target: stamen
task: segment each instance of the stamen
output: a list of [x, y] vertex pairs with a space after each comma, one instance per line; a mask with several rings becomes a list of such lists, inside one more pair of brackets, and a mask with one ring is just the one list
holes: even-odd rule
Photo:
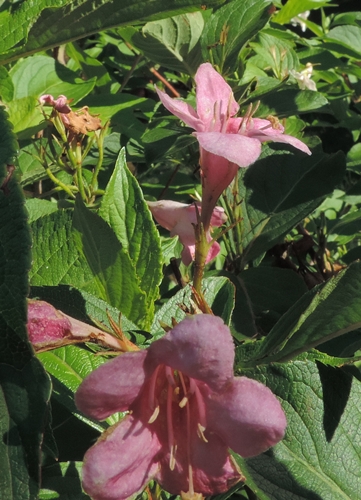
[[169, 464], [170, 470], [174, 471], [176, 461], [175, 459], [175, 455], [177, 447], [176, 445], [173, 445], [170, 450], [170, 457]]
[[176, 383], [174, 377], [173, 370], [168, 366], [166, 366], [165, 369], [166, 378], [167, 378], [169, 385], [173, 386], [172, 387], [176, 386]]
[[206, 408], [203, 397], [194, 379], [190, 378], [190, 392], [194, 393], [196, 399], [198, 412], [199, 420], [199, 424], [205, 431], [206, 427]]
[[199, 423], [197, 425], [198, 431], [197, 433], [200, 438], [201, 439], [206, 443], [208, 443], [208, 441], [205, 437], [204, 435], [204, 431], [207, 429], [204, 427]]
[[151, 377], [151, 379], [149, 389], [149, 404], [151, 408], [152, 409], [153, 409], [157, 406], [156, 403], [155, 393], [156, 383], [159, 371], [163, 366], [164, 365], [158, 365], [155, 370]]
[[149, 420], [148, 421], [149, 424], [153, 423], [157, 418], [159, 414], [160, 409], [159, 405], [157, 406], [156, 406]]
[[170, 451], [170, 461], [169, 466], [172, 471], [175, 465], [175, 454], [176, 448], [174, 440], [174, 433], [172, 417], [172, 413], [173, 391], [172, 386], [168, 383], [167, 392], [167, 424], [168, 444]]
[[185, 395], [181, 401], [180, 400], [179, 406], [180, 408], [184, 408], [188, 402], [188, 397], [186, 396]]
[[188, 467], [189, 483], [189, 489], [188, 491], [189, 495], [193, 496], [194, 494], [193, 474], [193, 472], [191, 464], [189, 463]]
[[215, 130], [214, 129], [214, 127], [217, 121], [217, 116], [219, 113], [219, 103], [217, 100], [214, 104], [213, 109], [213, 118], [211, 124], [212, 124], [210, 130], [211, 131]]

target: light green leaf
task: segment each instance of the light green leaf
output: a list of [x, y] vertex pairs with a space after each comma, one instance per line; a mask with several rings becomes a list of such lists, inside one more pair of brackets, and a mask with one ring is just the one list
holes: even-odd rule
[[19, 140], [32, 138], [32, 136], [45, 127], [44, 117], [41, 112], [37, 98], [34, 96], [30, 96], [15, 100], [14, 100], [7, 104], [9, 118], [14, 128], [14, 132], [16, 133]]
[[30, 96], [34, 96], [38, 98], [44, 94], [51, 94], [56, 98], [61, 94], [66, 95], [67, 99], [72, 99], [72, 105], [76, 103], [90, 92], [94, 87], [96, 80], [95, 78], [85, 81], [77, 76], [77, 74], [55, 60], [54, 58], [41, 55], [36, 55], [18, 61], [13, 67], [10, 72], [14, 87], [14, 100], [21, 99]]
[[128, 252], [139, 281], [139, 287], [146, 293], [149, 310], [153, 310], [153, 304], [158, 295], [158, 289], [162, 276], [162, 255], [159, 235], [138, 183], [127, 167], [126, 163], [125, 150], [123, 149], [119, 156], [113, 173], [106, 188], [99, 213], [110, 225], [124, 249]]
[[288, 0], [284, 6], [277, 12], [273, 19], [274, 22], [281, 24], [289, 23], [293, 17], [296, 17], [297, 15], [306, 11], [320, 8], [325, 6], [332, 0]]
[[361, 453], [361, 439], [359, 431], [361, 424], [361, 415], [359, 402], [361, 397], [361, 383], [346, 370], [313, 362], [304, 357], [287, 364], [269, 366], [246, 374], [265, 384], [272, 390], [281, 401], [288, 422], [285, 439], [267, 452], [253, 458], [246, 459], [236, 458], [246, 479], [246, 483], [260, 500], [354, 500], [359, 498], [360, 488]]
[[162, 20], [148, 23], [143, 27], [141, 33], [137, 32], [131, 38], [131, 42], [136, 47], [151, 60], [167, 68], [193, 76], [202, 62], [202, 58], [199, 43], [198, 44], [204, 25], [203, 15], [199, 12], [181, 15]]
[[43, 216], [50, 214], [58, 210], [57, 204], [53, 202], [36, 198], [26, 200], [26, 208], [28, 212], [29, 217], [28, 222], [31, 223]]
[[210, 17], [205, 26], [201, 39], [203, 59], [207, 60], [211, 59], [224, 75], [235, 69], [239, 52], [246, 43], [264, 27], [270, 17], [269, 8], [272, 3], [268, 0], [235, 0], [215, 11]]
[[0, 66], [0, 99], [5, 102], [9, 102], [13, 99], [14, 87], [11, 77], [8, 72], [4, 67]]
[[350, 55], [357, 58], [361, 57], [361, 27], [352, 25], [344, 25], [342, 26], [338, 26], [332, 29], [328, 32], [326, 36], [325, 41], [330, 43], [335, 42], [338, 46], [334, 47], [337, 52], [344, 53], [342, 50], [342, 47], [347, 49], [346, 55]]

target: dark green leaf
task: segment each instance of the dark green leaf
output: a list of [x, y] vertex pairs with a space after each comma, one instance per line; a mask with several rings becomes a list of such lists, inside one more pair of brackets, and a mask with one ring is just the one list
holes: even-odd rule
[[11, 168], [7, 168], [13, 161], [17, 146], [4, 110], [0, 107], [0, 288], [0, 433], [2, 437], [0, 443], [1, 497], [11, 500], [35, 500], [39, 489], [40, 471], [40, 451], [46, 424], [50, 391], [50, 381], [38, 361], [34, 358], [32, 350], [28, 342], [26, 329], [27, 315], [28, 270], [31, 263], [29, 229], [27, 225], [23, 195]]
[[359, 408], [361, 393], [361, 383], [347, 371], [318, 363], [303, 358], [287, 364], [268, 366], [247, 374], [265, 384], [278, 396], [286, 413], [288, 424], [285, 438], [276, 446], [264, 454], [245, 460], [238, 457], [237, 460], [247, 479], [246, 483], [255, 493], [260, 500], [352, 500], [359, 498], [359, 473], [361, 466], [361, 442], [359, 430], [361, 423], [361, 414]]
[[146, 325], [150, 323], [152, 315], [148, 318], [147, 313], [146, 295], [139, 287], [139, 281], [135, 273], [135, 267], [129, 256], [127, 249], [120, 243], [113, 231], [103, 219], [85, 207], [78, 197], [73, 218], [73, 225], [74, 237], [79, 253], [85, 258], [92, 273], [94, 281], [97, 287], [97, 296], [120, 310], [131, 320], [141, 325]]
[[[135, 24], [145, 20], [154, 20], [198, 10], [202, 7], [199, 2], [194, 0], [162, 0], [155, 2], [146, 2], [142, 0], [136, 0], [130, 3], [122, 0], [41, 0], [34, 3], [23, 2], [15, 12], [2, 17], [0, 27], [2, 38], [0, 45], [1, 58], [3, 63], [37, 52], [61, 45], [74, 40], [117, 26]], [[211, 0], [207, 3], [207, 7], [212, 7], [223, 3], [223, 0]]]
[[62, 462], [43, 468], [42, 487], [39, 497], [39, 500], [53, 500], [57, 499], [66, 500], [90, 500], [90, 497], [82, 491], [81, 482], [81, 474], [82, 462]]
[[279, 117], [286, 117], [315, 110], [327, 105], [328, 101], [321, 93], [308, 90], [302, 90], [286, 89], [271, 93], [263, 97], [257, 113], [258, 116], [276, 115]]
[[143, 27], [141, 33], [138, 32], [133, 35], [131, 39], [132, 44], [136, 47], [151, 60], [167, 68], [193, 76], [202, 62], [201, 50], [198, 42], [202, 32], [204, 24], [203, 15], [199, 12], [181, 15], [162, 20], [148, 23]]
[[242, 215], [242, 228], [244, 251], [242, 259], [245, 263], [258, 257], [268, 250], [305, 217], [315, 209], [343, 178], [345, 167], [344, 158], [341, 153], [331, 156], [315, 154], [309, 156], [297, 154], [278, 154], [265, 157], [247, 169], [240, 172], [240, 180], [239, 184]]
[[210, 56], [215, 65], [219, 67], [221, 73], [228, 73], [235, 69], [239, 52], [246, 43], [265, 26], [270, 16], [269, 9], [271, 2], [268, 0], [235, 0], [215, 11], [207, 22], [201, 38], [202, 51], [204, 60], [209, 60]]
[[258, 361], [267, 362], [289, 359], [322, 343], [354, 330], [361, 328], [361, 263], [357, 262], [330, 279], [324, 286], [316, 287], [305, 295], [282, 317], [263, 341], [257, 356]]

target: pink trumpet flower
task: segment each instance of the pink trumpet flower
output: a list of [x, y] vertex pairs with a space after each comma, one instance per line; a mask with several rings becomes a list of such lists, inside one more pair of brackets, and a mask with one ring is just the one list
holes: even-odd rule
[[85, 454], [83, 470], [83, 488], [95, 500], [124, 500], [143, 490], [150, 479], [155, 478], [164, 489], [173, 494], [181, 494], [183, 498], [195, 498], [224, 492], [243, 478], [235, 463], [230, 457], [228, 447], [243, 457], [256, 456], [283, 439], [286, 426], [286, 418], [279, 402], [270, 389], [258, 382], [245, 377], [234, 377], [233, 368], [235, 351], [230, 331], [220, 318], [210, 315], [197, 315], [186, 318], [160, 339], [152, 343], [147, 350], [125, 353], [106, 363], [90, 374], [82, 383], [75, 396], [76, 405], [86, 415], [101, 421], [115, 412], [129, 412], [122, 421], [109, 428]]
[[[178, 235], [181, 242], [184, 247], [181, 254], [182, 260], [185, 265], [189, 265], [195, 257], [195, 232], [194, 227], [197, 223], [197, 215], [195, 203], [189, 205], [169, 200], [164, 200], [155, 202], [147, 202], [150, 209], [155, 219], [161, 226], [170, 231], [170, 237]], [[220, 227], [226, 221], [227, 217], [223, 208], [215, 206], [213, 210], [210, 221], [210, 227]], [[220, 251], [220, 247], [219, 243], [215, 241], [211, 246], [205, 263], [208, 263], [216, 257]], [[207, 241], [209, 242], [212, 240], [209, 228], [206, 233]], [[199, 213], [201, 213], [201, 206], [197, 203]]]
[[235, 116], [239, 110], [239, 105], [235, 100], [231, 88], [217, 71], [208, 63], [203, 63], [199, 68], [195, 76], [197, 109], [195, 110], [187, 103], [181, 100], [170, 98], [166, 93], [156, 88], [159, 97], [166, 108], [196, 131], [192, 134], [197, 138], [200, 148], [200, 164], [203, 193], [202, 198], [202, 221], [206, 230], [209, 225], [212, 211], [219, 197], [224, 190], [233, 180], [239, 167], [247, 167], [258, 159], [261, 152], [261, 142], [271, 141], [288, 143], [306, 153], [311, 154], [309, 148], [301, 141], [291, 136], [284, 134], [284, 128], [276, 119], [268, 120], [253, 118], [251, 111], [243, 118]]

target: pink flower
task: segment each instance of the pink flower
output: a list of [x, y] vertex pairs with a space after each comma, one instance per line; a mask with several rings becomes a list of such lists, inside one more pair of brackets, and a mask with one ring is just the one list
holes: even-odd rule
[[[147, 202], [149, 207], [155, 219], [161, 226], [170, 231], [170, 237], [178, 235], [181, 242], [184, 247], [181, 254], [182, 260], [185, 265], [189, 265], [194, 260], [195, 252], [195, 232], [194, 227], [197, 223], [197, 217], [196, 208], [194, 203], [190, 205], [169, 200], [164, 200], [155, 202]], [[216, 206], [213, 210], [210, 221], [210, 225], [214, 227], [219, 227], [225, 222], [227, 218], [223, 208]], [[214, 242], [209, 250], [206, 261], [208, 263], [217, 256], [220, 251], [220, 246], [218, 242]], [[209, 229], [206, 231], [207, 241], [210, 242], [212, 240]], [[202, 210], [200, 204], [197, 205], [200, 215]]]
[[95, 500], [124, 500], [141, 491], [151, 478], [155, 478], [163, 488], [173, 494], [187, 493], [192, 498], [195, 493], [206, 496], [224, 492], [241, 479], [241, 475], [228, 453], [228, 448], [245, 457], [256, 456], [283, 439], [286, 423], [286, 419], [280, 404], [271, 391], [263, 385], [245, 377], [233, 377], [234, 347], [229, 329], [220, 318], [210, 315], [197, 315], [185, 319], [162, 338], [152, 343], [147, 350], [123, 354], [98, 368], [83, 381], [75, 396], [76, 405], [86, 415], [101, 420], [116, 412], [130, 411], [121, 422], [108, 429], [85, 455], [83, 470], [83, 488]]
[[28, 321], [27, 326], [29, 339], [37, 352], [43, 351], [69, 344], [84, 342], [95, 342], [116, 350], [129, 350], [129, 346], [125, 346], [126, 338], [122, 341], [114, 336], [86, 323], [80, 321], [67, 315], [61, 311], [56, 309], [50, 304], [44, 301], [36, 300], [28, 300]]
[[255, 119], [250, 116], [243, 118], [234, 118], [240, 108], [234, 98], [232, 90], [220, 74], [216, 72], [209, 63], [203, 63], [195, 74], [197, 111], [184, 101], [170, 98], [166, 93], [156, 89], [163, 104], [167, 109], [196, 131], [194, 133], [200, 145], [200, 162], [203, 192], [202, 201], [202, 220], [204, 227], [208, 228], [212, 211], [219, 197], [224, 190], [233, 180], [239, 167], [246, 167], [256, 161], [261, 152], [261, 142], [268, 141], [284, 142], [290, 144], [304, 152], [311, 154], [309, 148], [301, 141], [293, 137], [284, 134], [284, 129], [277, 121], [277, 127], [273, 129], [275, 121]]
[[66, 96], [62, 95], [61, 95], [55, 100], [53, 96], [49, 94], [45, 94], [45, 95], [40, 96], [39, 100], [40, 104], [44, 105], [48, 105], [54, 107], [59, 113], [66, 114], [71, 112], [71, 108], [68, 105], [68, 100]]

